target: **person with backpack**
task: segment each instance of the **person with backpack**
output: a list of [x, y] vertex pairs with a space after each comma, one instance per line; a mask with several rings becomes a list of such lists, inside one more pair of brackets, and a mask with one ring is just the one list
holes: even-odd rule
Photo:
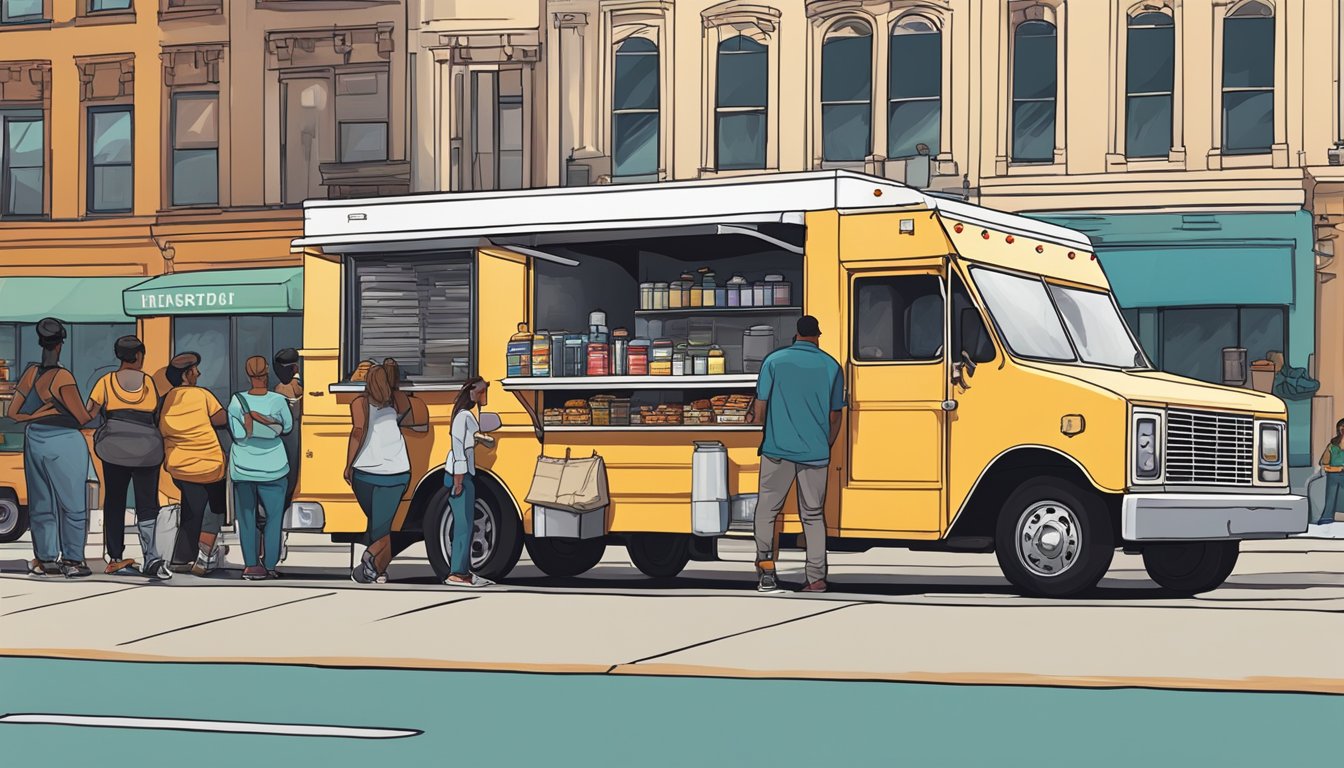
[[169, 570], [175, 573], [191, 573], [203, 577], [217, 568], [228, 548], [215, 544], [226, 512], [227, 494], [225, 457], [216, 430], [227, 426], [227, 414], [211, 391], [199, 386], [201, 356], [193, 352], [184, 352], [173, 357], [164, 375], [172, 388], [164, 395], [159, 422], [165, 445], [164, 468], [179, 490], [181, 499], [179, 524]]
[[[164, 459], [163, 441], [158, 427], [159, 395], [153, 378], [144, 372], [145, 345], [136, 336], [123, 336], [114, 343], [114, 353], [120, 364], [119, 368], [99, 379], [89, 396], [88, 409], [93, 416], [104, 415], [104, 422], [94, 434], [94, 451], [102, 463], [104, 488], [104, 536], [108, 561], [106, 574], [125, 575], [141, 574], [153, 580], [167, 580], [172, 575], [157, 548], [155, 539], [159, 510], [159, 472]], [[125, 557], [124, 542], [127, 494], [134, 482], [136, 525], [144, 561], [143, 569], [137, 572], [135, 560]]]
[[[281, 437], [294, 427], [288, 399], [269, 389], [269, 370], [265, 357], [253, 356], [246, 361], [244, 369], [252, 387], [232, 396], [227, 410], [229, 427], [233, 441], [230, 451], [230, 478], [233, 482], [235, 514], [245, 565], [242, 577], [247, 580], [279, 579], [281, 575], [276, 569], [280, 558], [284, 516], [284, 502], [290, 468], [286, 449]], [[258, 527], [264, 552], [258, 557]], [[267, 512], [259, 527], [259, 507]]]
[[61, 322], [53, 318], [44, 318], [36, 326], [42, 362], [29, 366], [21, 375], [15, 390], [16, 409], [9, 415], [17, 422], [25, 424], [24, 463], [34, 558], [28, 565], [29, 575], [42, 576], [63, 575], [70, 578], [90, 576], [91, 572], [85, 562], [88, 515], [86, 485], [91, 467], [89, 452], [81, 427], [92, 419], [85, 406], [71, 372], [58, 363], [67, 332]]

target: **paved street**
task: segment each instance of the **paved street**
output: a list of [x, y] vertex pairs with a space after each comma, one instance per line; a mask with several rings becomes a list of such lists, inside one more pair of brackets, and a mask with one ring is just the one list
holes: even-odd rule
[[[522, 562], [507, 585], [466, 593], [438, 586], [415, 548], [392, 567], [388, 586], [359, 586], [346, 579], [350, 548], [294, 534], [280, 582], [242, 583], [233, 553], [228, 571], [207, 579], [179, 575], [167, 583], [99, 576], [87, 580], [37, 579], [22, 575], [25, 542], [0, 547], [0, 645], [8, 654], [80, 658], [302, 663], [436, 669], [839, 679], [1344, 692], [1344, 661], [1326, 650], [1344, 633], [1344, 542], [1306, 539], [1249, 544], [1226, 587], [1195, 599], [1168, 598], [1147, 580], [1137, 557], [1118, 555], [1108, 578], [1085, 599], [1053, 601], [1017, 597], [999, 575], [992, 556], [879, 551], [834, 557], [833, 592], [823, 596], [759, 595], [753, 589], [749, 554], [740, 547], [721, 562], [691, 564], [684, 577], [669, 585], [655, 585], [634, 571], [622, 548], [612, 547], [603, 563], [583, 578], [556, 582]], [[795, 554], [786, 560], [784, 577], [800, 580], [800, 564]]]

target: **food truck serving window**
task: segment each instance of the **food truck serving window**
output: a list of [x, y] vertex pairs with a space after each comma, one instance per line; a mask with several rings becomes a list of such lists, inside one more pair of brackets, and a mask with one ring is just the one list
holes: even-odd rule
[[347, 375], [362, 360], [396, 359], [410, 382], [422, 384], [452, 384], [464, 382], [474, 368], [475, 348], [473, 341], [473, 261], [469, 251], [453, 251], [413, 257], [390, 256], [364, 257], [353, 260], [348, 271], [353, 299], [346, 331], [351, 357], [344, 361]]

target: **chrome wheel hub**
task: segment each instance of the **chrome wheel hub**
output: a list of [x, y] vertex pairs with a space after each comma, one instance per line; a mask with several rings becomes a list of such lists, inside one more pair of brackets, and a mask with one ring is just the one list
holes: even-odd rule
[[1043, 501], [1032, 505], [1020, 516], [1017, 526], [1016, 547], [1019, 562], [1036, 576], [1054, 577], [1066, 572], [1075, 565], [1082, 542], [1082, 535], [1076, 514], [1068, 507], [1056, 501]]
[[[477, 499], [474, 510], [472, 539], [470, 549], [471, 570], [482, 568], [492, 554], [497, 544], [497, 529], [488, 505], [484, 501]], [[451, 553], [452, 541], [452, 513], [442, 516], [442, 528], [440, 535], [445, 553]]]
[[18, 524], [19, 512], [17, 505], [8, 499], [0, 499], [0, 535], [5, 535], [12, 532]]

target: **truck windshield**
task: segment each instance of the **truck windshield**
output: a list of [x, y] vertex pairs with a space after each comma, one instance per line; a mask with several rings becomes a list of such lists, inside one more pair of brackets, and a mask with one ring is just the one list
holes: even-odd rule
[[1123, 368], [1146, 367], [1146, 360], [1135, 344], [1110, 294], [1103, 291], [1092, 291], [1047, 284], [1039, 277], [1026, 277], [978, 268], [973, 270], [973, 276], [1005, 341], [1013, 352], [1023, 357], [1062, 362], [1082, 362]]

